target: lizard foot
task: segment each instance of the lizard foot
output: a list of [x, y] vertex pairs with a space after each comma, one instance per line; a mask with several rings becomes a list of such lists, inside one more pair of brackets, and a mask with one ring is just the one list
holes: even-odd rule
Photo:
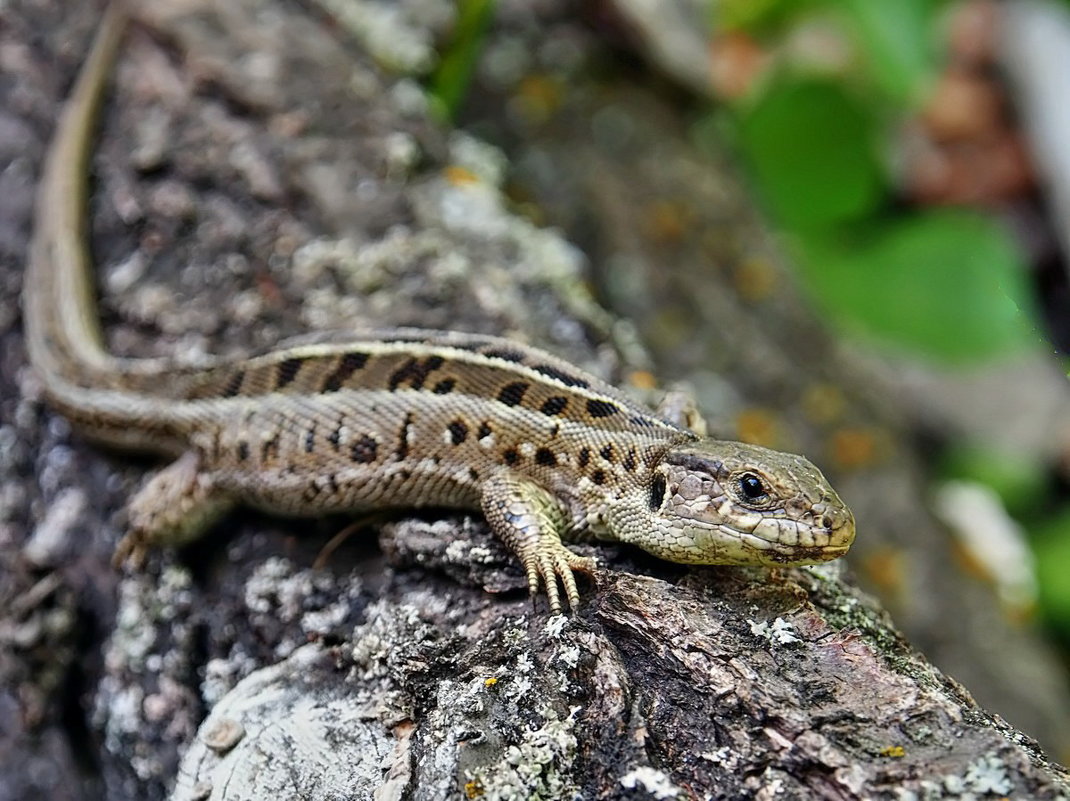
[[520, 555], [528, 580], [529, 592], [533, 599], [537, 596], [541, 585], [545, 588], [552, 614], [562, 614], [561, 596], [558, 581], [563, 588], [570, 610], [575, 611], [579, 605], [579, 594], [573, 570], [591, 574], [596, 568], [597, 564], [595, 559], [577, 555], [556, 539], [542, 538], [521, 549]]
[[234, 505], [234, 499], [214, 486], [211, 475], [201, 470], [199, 454], [189, 451], [150, 478], [132, 498], [128, 507], [129, 533], [119, 542], [112, 562], [117, 568], [129, 563], [134, 569], [143, 568], [150, 546], [180, 546], [193, 540]]
[[566, 530], [569, 522], [563, 505], [545, 489], [521, 476], [503, 474], [484, 484], [481, 504], [490, 527], [520, 559], [528, 581], [529, 591], [533, 598], [538, 594], [541, 585], [545, 590], [553, 615], [562, 613], [561, 587], [572, 611], [579, 606], [579, 595], [573, 571], [592, 573], [596, 567], [595, 559], [577, 556], [561, 542], [561, 532]]
[[112, 557], [112, 566], [117, 570], [129, 565], [134, 571], [140, 571], [144, 566], [147, 559], [148, 549], [148, 544], [140, 532], [132, 531], [123, 537], [117, 545]]

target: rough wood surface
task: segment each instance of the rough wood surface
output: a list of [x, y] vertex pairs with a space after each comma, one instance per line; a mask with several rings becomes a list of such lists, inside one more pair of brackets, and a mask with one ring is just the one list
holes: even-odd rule
[[[874, 603], [843, 580], [838, 566], [807, 570], [682, 569], [622, 548], [591, 548], [606, 564], [577, 617], [549, 619], [526, 600], [522, 577], [480, 520], [459, 516], [366, 520], [321, 570], [311, 567], [319, 550], [350, 521], [289, 521], [244, 514], [229, 519], [209, 542], [183, 553], [158, 555], [143, 574], [119, 579], [107, 562], [124, 523], [118, 510], [147, 468], [126, 456], [108, 456], [80, 441], [40, 404], [34, 379], [25, 368], [15, 309], [33, 182], [57, 105], [84, 51], [97, 11], [80, 3], [9, 3], [0, 48], [13, 77], [3, 85], [1, 227], [0, 536], [0, 798], [639, 798], [1065, 797], [1070, 779], [1027, 738], [981, 708], [905, 643]], [[189, 1], [148, 6], [128, 43], [98, 149], [93, 233], [110, 344], [128, 354], [252, 348], [311, 326], [344, 325], [347, 318], [510, 334], [538, 344], [618, 382], [648, 364], [622, 327], [592, 302], [583, 285], [583, 257], [565, 240], [508, 211], [499, 187], [504, 164], [494, 150], [429, 124], [417, 86], [383, 76], [337, 22], [285, 3]]]

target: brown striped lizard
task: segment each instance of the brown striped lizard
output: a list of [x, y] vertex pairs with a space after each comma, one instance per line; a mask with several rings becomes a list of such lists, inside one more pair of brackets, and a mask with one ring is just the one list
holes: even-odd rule
[[574, 609], [580, 599], [573, 571], [594, 571], [595, 559], [578, 556], [562, 542], [593, 538], [630, 543], [669, 561], [692, 564], [779, 565], [813, 564], [842, 556], [854, 538], [854, 517], [816, 467], [804, 458], [746, 444], [700, 437], [684, 426], [688, 419], [678, 405], [655, 415], [603, 381], [541, 350], [496, 337], [414, 329], [398, 329], [326, 335], [243, 360], [214, 359], [194, 366], [164, 360], [114, 357], [103, 345], [86, 242], [87, 169], [94, 121], [126, 21], [121, 3], [111, 4], [54, 133], [40, 185], [23, 301], [28, 356], [52, 405], [94, 441], [168, 456], [175, 460], [151, 477], [129, 502], [128, 532], [117, 549], [117, 561], [140, 560], [148, 547], [191, 542], [238, 504], [293, 516], [426, 506], [481, 510], [492, 530], [520, 558], [533, 596], [542, 586], [555, 613], [562, 611], [561, 593]]

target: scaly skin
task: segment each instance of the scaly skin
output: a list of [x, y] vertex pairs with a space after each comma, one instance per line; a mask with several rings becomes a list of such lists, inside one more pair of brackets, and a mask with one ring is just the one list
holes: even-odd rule
[[160, 452], [176, 459], [148, 481], [129, 504], [130, 529], [116, 555], [140, 559], [148, 546], [181, 544], [197, 537], [237, 503], [288, 515], [313, 515], [394, 507], [439, 506], [482, 510], [492, 529], [521, 558], [533, 594], [544, 586], [553, 612], [561, 611], [561, 589], [572, 608], [579, 602], [573, 570], [592, 571], [594, 560], [578, 557], [561, 542], [590, 536], [632, 543], [664, 559], [693, 564], [788, 565], [822, 562], [844, 554], [854, 538], [853, 516], [818, 470], [804, 458], [745, 444], [702, 438], [683, 427], [683, 412], [653, 415], [604, 382], [545, 352], [495, 337], [410, 329], [323, 335], [316, 341], [237, 361], [216, 360], [194, 368], [160, 360], [119, 359], [103, 348], [84, 239], [87, 160], [93, 122], [126, 19], [120, 4], [112, 4], [58, 125], [41, 182], [24, 301], [28, 351], [51, 402], [87, 435], [111, 445]]

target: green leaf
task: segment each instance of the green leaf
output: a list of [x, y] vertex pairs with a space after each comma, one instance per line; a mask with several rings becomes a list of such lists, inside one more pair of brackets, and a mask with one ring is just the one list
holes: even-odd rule
[[851, 244], [813, 233], [803, 238], [801, 265], [807, 284], [819, 306], [849, 331], [872, 335], [948, 362], [976, 361], [1015, 351], [1038, 341], [1021, 255], [1008, 234], [996, 222], [978, 215], [952, 210], [938, 210], [884, 225], [863, 240]]
[[869, 64], [871, 77], [883, 90], [900, 102], [909, 103], [917, 101], [934, 70], [934, 44], [932, 39], [934, 2], [930, 0], [895, 0], [891, 2], [876, 0], [840, 0], [833, 5], [839, 5], [856, 31], [862, 53]]
[[751, 33], [778, 27], [801, 11], [814, 4], [816, 0], [719, 0], [710, 6], [715, 27], [720, 30], [747, 30]]
[[874, 211], [884, 195], [884, 174], [875, 153], [873, 123], [867, 112], [838, 85], [824, 80], [785, 81], [771, 89], [740, 121], [740, 144], [751, 165], [760, 189], [780, 220], [791, 227], [822, 225], [862, 217]]

